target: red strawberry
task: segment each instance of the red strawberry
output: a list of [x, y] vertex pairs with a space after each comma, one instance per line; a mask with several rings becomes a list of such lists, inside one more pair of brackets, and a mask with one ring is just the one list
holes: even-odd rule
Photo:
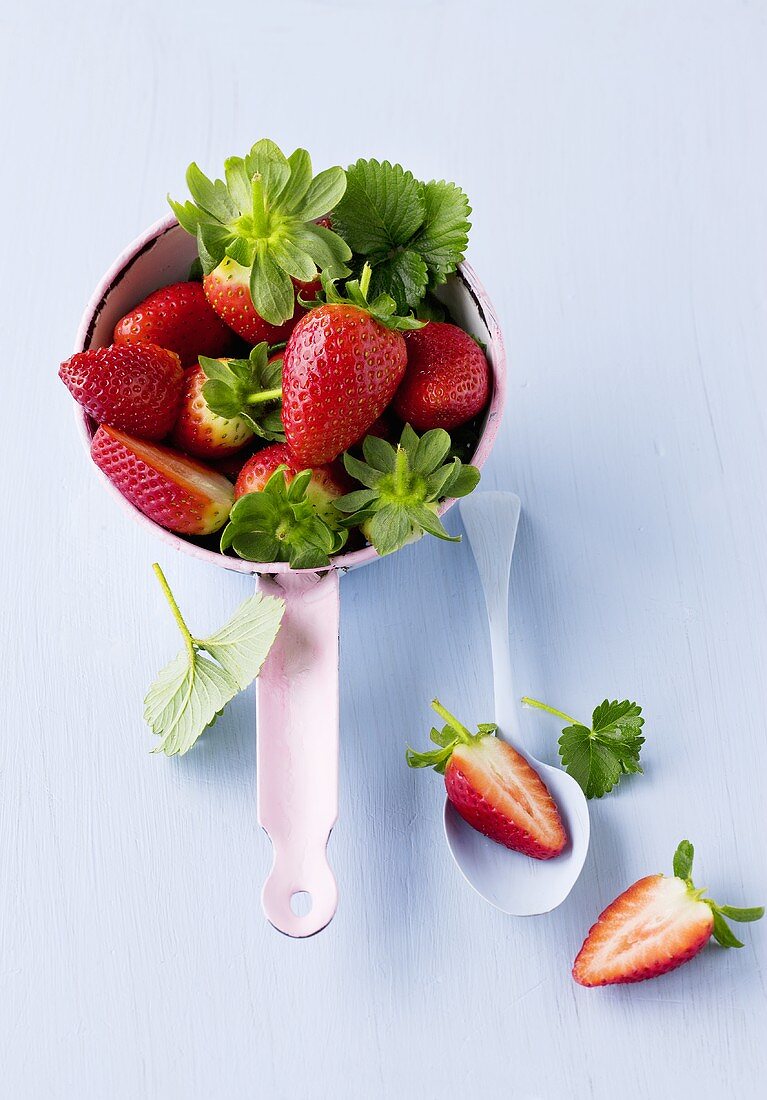
[[[306, 466], [297, 461], [286, 444], [277, 443], [256, 452], [243, 466], [238, 476], [234, 490], [235, 500], [249, 493], [261, 491], [277, 468], [282, 465], [287, 466], [286, 479], [287, 485]], [[306, 491], [307, 498], [321, 517], [327, 517], [337, 524], [339, 517], [329, 502], [347, 493], [349, 487], [344, 472], [331, 465], [323, 465], [313, 469], [312, 476]]]
[[96, 420], [131, 432], [146, 439], [161, 439], [171, 430], [177, 414], [183, 375], [178, 356], [173, 352], [152, 344], [137, 346], [120, 346], [92, 349], [76, 354], [60, 366], [59, 375], [77, 402]]
[[452, 429], [471, 419], [481, 411], [487, 402], [489, 390], [489, 375], [486, 357], [474, 340], [465, 332], [453, 324], [432, 321], [423, 328], [406, 334], [408, 364], [404, 378], [394, 398], [393, 408], [403, 421], [420, 430], [437, 428]]
[[202, 366], [190, 368], [185, 374], [178, 417], [173, 433], [173, 443], [184, 451], [199, 457], [222, 458], [236, 453], [253, 437], [253, 429], [242, 416], [223, 417], [211, 412], [201, 392], [207, 380]]
[[579, 984], [590, 987], [611, 984], [632, 983], [658, 976], [672, 970], [693, 958], [707, 943], [712, 934], [722, 946], [742, 947], [726, 923], [725, 917], [738, 921], [760, 920], [765, 910], [761, 907], [746, 909], [718, 905], [710, 899], [703, 899], [704, 890], [696, 890], [690, 878], [694, 851], [689, 841], [681, 841], [674, 858], [674, 876], [650, 875], [633, 884], [604, 910], [589, 932], [574, 964], [573, 977]]
[[199, 354], [214, 357], [225, 356], [231, 348], [233, 340], [232, 333], [208, 303], [201, 282], [178, 282], [164, 287], [152, 293], [118, 322], [114, 332], [114, 343], [119, 344], [154, 343], [177, 353], [184, 368], [196, 364]]
[[[281, 343], [286, 340], [305, 311], [297, 301], [292, 318], [278, 326], [268, 323], [257, 312], [252, 302], [249, 285], [249, 271], [227, 256], [213, 271], [203, 278], [204, 291], [208, 301], [218, 315], [232, 330], [254, 345], [265, 340], [269, 344]], [[304, 284], [294, 279], [293, 283], [297, 292], [310, 301], [319, 289], [319, 280]]]
[[561, 853], [568, 841], [556, 804], [538, 773], [507, 743], [492, 735], [498, 727], [490, 724], [480, 725], [474, 735], [434, 699], [431, 707], [445, 719], [447, 724], [442, 731], [432, 730], [432, 740], [441, 747], [423, 754], [408, 749], [407, 760], [411, 767], [433, 767], [444, 774], [448, 797], [458, 812], [473, 828], [506, 847], [541, 860], [553, 858]]
[[226, 522], [234, 499], [232, 485], [228, 480], [205, 466], [171, 449], [136, 438], [103, 424], [92, 438], [91, 452], [94, 462], [131, 503], [156, 523], [173, 531], [191, 535], [205, 535], [216, 531]]
[[346, 285], [351, 300], [341, 298], [328, 281], [325, 285], [327, 304], [314, 309], [297, 324], [285, 348], [283, 370], [283, 419], [287, 442], [297, 459], [306, 466], [315, 466], [328, 462], [359, 440], [388, 406], [402, 378], [406, 364], [405, 340], [398, 328], [418, 324], [408, 319], [395, 318], [388, 312], [377, 312], [367, 304], [366, 295], [370, 274], [367, 268], [360, 282]]

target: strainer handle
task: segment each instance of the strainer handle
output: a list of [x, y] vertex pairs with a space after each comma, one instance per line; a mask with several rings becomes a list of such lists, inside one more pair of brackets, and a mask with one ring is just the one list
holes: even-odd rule
[[[258, 819], [273, 844], [273, 865], [262, 890], [262, 907], [269, 921], [280, 931], [292, 937], [307, 937], [326, 927], [337, 908], [337, 883], [327, 858], [327, 843], [338, 813], [339, 647], [339, 582], [336, 570], [321, 574], [281, 574], [258, 578], [259, 591], [285, 599], [285, 612], [280, 630], [257, 682], [257, 777]], [[309, 901], [308, 913], [297, 912], [299, 899]], [[307, 893], [310, 899], [294, 898]]]

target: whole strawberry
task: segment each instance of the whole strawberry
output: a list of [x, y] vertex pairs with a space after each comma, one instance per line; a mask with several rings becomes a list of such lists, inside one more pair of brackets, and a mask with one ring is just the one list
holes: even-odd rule
[[194, 162], [189, 166], [186, 178], [193, 201], [169, 202], [182, 228], [195, 237], [205, 278], [204, 289], [213, 308], [234, 330], [253, 343], [283, 341], [296, 319], [296, 288], [306, 289], [317, 279], [318, 270], [343, 266], [351, 257], [351, 250], [344, 240], [324, 224], [317, 224], [343, 197], [347, 179], [341, 167], [328, 168], [313, 178], [309, 152], [298, 148], [287, 158], [274, 142], [264, 138], [254, 144], [245, 157], [228, 157], [225, 163], [225, 180], [209, 180]]
[[299, 462], [312, 467], [329, 462], [361, 438], [388, 406], [404, 374], [407, 359], [404, 339], [400, 330], [419, 328], [422, 323], [410, 317], [396, 317], [394, 300], [382, 294], [371, 303], [366, 301], [371, 269], [366, 265], [360, 281], [347, 283], [348, 299], [339, 295], [329, 278], [322, 280], [327, 302], [312, 310], [296, 326], [285, 348], [283, 371], [283, 421], [288, 445]]
[[303, 282], [293, 279], [294, 295], [293, 315], [285, 322], [279, 325], [270, 324], [258, 313], [251, 299], [249, 270], [227, 256], [214, 270], [204, 277], [203, 283], [205, 295], [210, 306], [228, 327], [247, 341], [254, 344], [263, 341], [274, 344], [286, 341], [299, 319], [305, 314], [305, 310], [297, 300], [299, 294], [310, 301], [319, 289], [319, 281]]
[[[249, 493], [262, 491], [273, 474], [281, 466], [285, 466], [285, 480], [288, 485], [303, 468], [290, 451], [286, 444], [277, 443], [264, 448], [252, 455], [239, 472], [234, 490], [235, 500]], [[349, 483], [342, 470], [329, 465], [324, 465], [313, 469], [306, 491], [307, 498], [321, 517], [338, 527], [339, 515], [332, 505], [332, 501], [339, 498], [349, 490]]]
[[196, 363], [199, 355], [217, 357], [226, 355], [233, 343], [232, 332], [211, 307], [201, 283], [189, 281], [171, 284], [152, 293], [118, 322], [114, 332], [114, 344], [154, 343], [175, 352], [179, 357], [183, 368]]
[[337, 554], [346, 543], [348, 535], [332, 502], [344, 492], [345, 486], [335, 471], [327, 467], [315, 469], [301, 468], [284, 444], [276, 444], [256, 453], [242, 469], [235, 487], [235, 502], [230, 513], [230, 521], [222, 533], [220, 546], [223, 553], [231, 549], [241, 558], [258, 562], [287, 561], [293, 569], [313, 569], [328, 566], [332, 555]]
[[178, 533], [201, 536], [217, 531], [226, 521], [233, 503], [233, 488], [228, 480], [200, 463], [164, 446], [134, 437], [102, 424], [94, 435], [91, 446], [91, 455], [95, 463], [124, 496], [137, 508], [156, 523]]
[[221, 459], [236, 453], [256, 435], [269, 440], [284, 440], [280, 414], [282, 357], [278, 354], [270, 358], [267, 344], [263, 342], [252, 349], [248, 359], [212, 359], [201, 355], [199, 365], [186, 372], [177, 421], [173, 433], [173, 442], [184, 451], [202, 458]]
[[407, 370], [393, 401], [393, 408], [402, 420], [420, 430], [436, 428], [452, 429], [475, 417], [486, 405], [489, 392], [489, 375], [486, 357], [478, 345], [465, 331], [450, 323], [431, 321], [424, 328], [407, 334]]
[[96, 420], [146, 439], [161, 439], [169, 433], [176, 419], [182, 385], [183, 373], [178, 356], [173, 352], [152, 344], [138, 344], [92, 349], [76, 354], [60, 365], [59, 376], [77, 402]]
[[213, 413], [205, 402], [202, 391], [207, 380], [203, 368], [199, 365], [186, 371], [181, 397], [179, 414], [173, 433], [173, 443], [186, 453], [205, 458], [224, 458], [236, 453], [252, 438], [253, 432], [247, 422], [240, 416], [225, 418]]

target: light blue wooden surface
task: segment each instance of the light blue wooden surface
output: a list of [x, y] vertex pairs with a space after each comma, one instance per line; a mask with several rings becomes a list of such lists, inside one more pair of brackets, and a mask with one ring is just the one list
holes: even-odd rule
[[[0, 750], [0, 1092], [14, 1100], [203, 1100], [499, 1096], [520, 1099], [757, 1096], [765, 1075], [765, 927], [746, 928], [744, 951], [709, 950], [677, 974], [633, 988], [586, 992], [568, 974], [583, 935], [603, 904], [637, 876], [668, 867], [682, 835], [697, 843], [699, 882], [733, 904], [764, 901], [763, 693], [767, 646], [766, 485], [767, 477], [767, 156], [767, 5], [756, 2], [364, 2], [44, 4], [32, 0], [0, 16], [3, 374], [3, 728]], [[433, 693], [471, 721], [492, 718], [489, 652], [477, 582], [466, 545], [420, 544], [342, 581], [342, 808], [330, 850], [343, 892], [336, 921], [314, 940], [292, 943], [264, 924], [258, 902], [270, 848], [255, 823], [253, 697], [249, 691], [186, 759], [153, 758], [140, 704], [148, 680], [179, 644], [149, 567], [158, 558], [196, 628], [217, 625], [249, 590], [249, 582], [168, 552], [120, 513], [93, 477], [74, 433], [69, 398], [55, 377], [91, 288], [118, 250], [164, 210], [165, 191], [182, 194], [184, 166], [194, 157], [209, 170], [262, 135], [310, 147], [319, 167], [370, 154], [400, 160], [420, 177], [456, 178], [471, 195], [475, 219], [470, 256], [496, 301], [509, 342], [509, 407], [485, 485], [517, 489], [525, 506], [511, 585], [517, 686], [583, 717], [605, 693], [637, 697], [647, 713], [646, 773], [593, 807], [593, 844], [582, 879], [562, 909], [541, 919], [511, 920], [486, 907], [461, 881], [442, 843], [440, 782], [403, 766], [403, 744], [424, 738]], [[532, 752], [555, 761], [556, 723], [529, 714], [524, 721]]]

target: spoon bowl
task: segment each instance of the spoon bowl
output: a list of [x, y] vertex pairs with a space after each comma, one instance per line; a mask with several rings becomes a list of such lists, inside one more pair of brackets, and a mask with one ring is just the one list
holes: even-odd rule
[[464, 878], [479, 894], [497, 908], [512, 915], [525, 916], [550, 912], [565, 900], [580, 875], [588, 850], [590, 827], [586, 798], [577, 782], [563, 770], [537, 760], [521, 747], [517, 701], [512, 684], [508, 619], [508, 590], [511, 561], [521, 509], [519, 497], [508, 492], [481, 492], [464, 499], [458, 506], [482, 582], [490, 628], [494, 686], [495, 716], [499, 736], [511, 744], [541, 776], [557, 805], [569, 840], [562, 854], [550, 860], [537, 860], [506, 848], [471, 828], [446, 799], [444, 814], [445, 837], [452, 855]]

